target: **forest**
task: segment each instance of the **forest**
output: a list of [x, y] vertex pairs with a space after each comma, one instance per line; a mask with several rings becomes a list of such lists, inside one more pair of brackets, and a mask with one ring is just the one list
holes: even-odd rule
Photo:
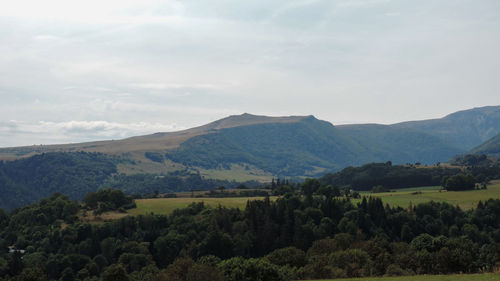
[[81, 204], [61, 194], [55, 194], [34, 204], [8, 212], [0, 211], [0, 280], [215, 280], [289, 280], [323, 278], [428, 274], [467, 273], [491, 271], [500, 260], [500, 199], [492, 199], [479, 203], [475, 209], [466, 211], [448, 204], [432, 202], [403, 208], [384, 206], [380, 199], [369, 197], [356, 204], [351, 203], [350, 197], [336, 197], [316, 180], [308, 180], [301, 185], [300, 193], [288, 193], [273, 202], [269, 200], [249, 201], [245, 209], [209, 208], [200, 203], [175, 211], [170, 215], [150, 215], [129, 216], [109, 222], [90, 224], [81, 220], [85, 210], [91, 210], [103, 205], [116, 209], [131, 203], [131, 198], [118, 191], [109, 190], [89, 195]]
[[[0, 161], [0, 208], [11, 209], [36, 202], [57, 192], [65, 193], [71, 199], [81, 200], [87, 193], [96, 191], [101, 188], [110, 187], [123, 190], [128, 194], [145, 194], [157, 191], [163, 193], [180, 191], [201, 190], [210, 190], [216, 187], [223, 186], [227, 188], [234, 188], [241, 184], [233, 181], [208, 179], [203, 178], [200, 174], [182, 170], [168, 174], [157, 175], [153, 174], [144, 174], [126, 175], [118, 172], [117, 165], [122, 162], [127, 160], [99, 153], [76, 152], [72, 153], [58, 153], [45, 153], [18, 160], [5, 162]], [[256, 182], [246, 182], [246, 186], [255, 186]]]
[[[389, 162], [353, 167], [315, 179], [307, 179], [300, 183], [276, 178], [260, 196], [270, 193], [281, 196], [275, 200], [250, 200], [244, 209], [206, 206], [202, 203], [196, 203], [167, 215], [150, 214], [125, 217], [110, 221], [99, 220], [100, 215], [109, 211], [125, 213], [135, 206], [134, 198], [198, 187], [222, 193], [225, 188], [245, 188], [241, 183], [206, 179], [197, 174], [182, 171], [166, 175], [125, 175], [117, 173], [116, 164], [122, 160], [95, 153], [47, 153], [21, 160], [0, 163], [0, 181], [7, 196], [1, 200], [17, 199], [8, 191], [17, 190], [16, 197], [25, 195], [32, 200], [38, 196], [46, 196], [36, 203], [6, 211], [0, 209], [0, 280], [131, 280], [180, 280], [184, 281], [223, 280], [229, 281], [244, 280], [292, 280], [326, 278], [489, 272], [500, 265], [500, 198], [480, 202], [470, 211], [447, 203], [429, 202], [402, 208], [383, 204], [380, 198], [364, 197], [353, 203], [351, 199], [360, 197], [358, 190], [388, 190], [395, 187], [441, 185], [450, 191], [485, 187], [489, 180], [500, 177], [499, 163], [481, 155], [458, 157], [452, 166], [393, 165]], [[93, 217], [95, 222], [89, 223], [88, 217]]]
[[[196, 190], [211, 190], [223, 186], [228, 189], [237, 187], [243, 184], [248, 187], [257, 187], [263, 184], [255, 181], [242, 182], [206, 178], [196, 172], [185, 170], [181, 170], [165, 174], [128, 174], [119, 173], [117, 165], [127, 160], [99, 153], [88, 153], [84, 152], [64, 153], [57, 153], [45, 153], [14, 161], [0, 162], [0, 208], [11, 209], [35, 202], [56, 192], [64, 193], [71, 199], [81, 200], [86, 194], [104, 188], [120, 189], [126, 193], [143, 195], [156, 193], [166, 193]], [[394, 165], [390, 162], [382, 163], [372, 163], [357, 167], [348, 167], [336, 173], [328, 173], [319, 178], [322, 184], [335, 186], [357, 190], [370, 190], [376, 186], [382, 186], [387, 189], [408, 187], [446, 185], [446, 181], [452, 176], [459, 175], [451, 180], [455, 182], [463, 182], [461, 189], [474, 189], [475, 183], [482, 184], [486, 183], [491, 179], [500, 178], [500, 164], [484, 155], [465, 155], [454, 160], [451, 166], [436, 166], [420, 167], [416, 165]], [[290, 185], [300, 179], [290, 179]]]
[[339, 172], [326, 174], [319, 179], [324, 185], [341, 186], [345, 186], [357, 190], [370, 190], [376, 186], [383, 186], [386, 188], [400, 188], [426, 186], [438, 186], [440, 185], [454, 189], [455, 185], [446, 185], [446, 181], [452, 177], [456, 176], [453, 180], [465, 181], [462, 190], [474, 188], [474, 183], [486, 183], [493, 179], [500, 178], [500, 166], [498, 162], [490, 160], [484, 155], [467, 155], [456, 159], [451, 163], [452, 165], [421, 166], [417, 164], [399, 165], [394, 165], [389, 161], [385, 163], [371, 163], [358, 167], [348, 167]]

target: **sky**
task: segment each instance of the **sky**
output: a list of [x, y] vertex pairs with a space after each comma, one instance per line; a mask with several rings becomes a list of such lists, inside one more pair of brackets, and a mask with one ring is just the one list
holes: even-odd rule
[[43, 0], [0, 1], [0, 147], [116, 139], [137, 135], [180, 130], [204, 124], [231, 115], [246, 113], [271, 116], [312, 115], [335, 124], [370, 123], [390, 124], [403, 121], [439, 118], [455, 111], [489, 105], [500, 105], [500, 0], [423, 0], [419, 1], [395, 0], [257, 0], [247, 1], [225, 0], [139, 0]]

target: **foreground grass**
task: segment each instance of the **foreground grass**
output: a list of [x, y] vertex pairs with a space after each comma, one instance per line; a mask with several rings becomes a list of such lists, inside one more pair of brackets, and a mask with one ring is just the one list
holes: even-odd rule
[[470, 281], [474, 280], [481, 281], [500, 281], [500, 274], [490, 273], [486, 273], [484, 274], [469, 274], [447, 275], [418, 275], [414, 276], [394, 277], [385, 277], [363, 278], [335, 279], [325, 280], [315, 280], [318, 281], [394, 281], [398, 280], [405, 281]]
[[[135, 200], [137, 208], [129, 210], [128, 213], [134, 215], [154, 213], [157, 214], [170, 214], [176, 209], [182, 208], [186, 207], [192, 203], [204, 202], [205, 205], [215, 207], [220, 205], [224, 207], [244, 209], [246, 206], [248, 200], [263, 200], [265, 197], [232, 197], [228, 198], [168, 198], [146, 199], [139, 199]], [[270, 197], [271, 200], [275, 200], [278, 197]]]

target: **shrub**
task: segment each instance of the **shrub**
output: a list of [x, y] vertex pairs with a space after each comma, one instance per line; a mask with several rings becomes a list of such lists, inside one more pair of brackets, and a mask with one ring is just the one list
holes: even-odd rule
[[267, 255], [266, 258], [272, 263], [281, 266], [287, 265], [293, 267], [301, 267], [305, 265], [306, 261], [305, 256], [305, 252], [301, 250], [294, 247], [289, 247], [276, 250]]

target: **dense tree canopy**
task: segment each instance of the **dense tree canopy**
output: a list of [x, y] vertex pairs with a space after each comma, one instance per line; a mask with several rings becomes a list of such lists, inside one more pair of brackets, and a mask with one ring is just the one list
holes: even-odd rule
[[[320, 187], [313, 197], [288, 193], [273, 203], [269, 200], [249, 201], [245, 210], [222, 208], [209, 208], [200, 203], [176, 211], [168, 216], [154, 214], [128, 217], [102, 224], [88, 224], [78, 218], [81, 206], [62, 194], [56, 194], [37, 203], [6, 213], [0, 211], [0, 246], [6, 250], [0, 252], [0, 280], [119, 280], [287, 280], [344, 277], [470, 272], [489, 270], [500, 260], [500, 200], [494, 199], [479, 203], [476, 209], [467, 211], [445, 203], [431, 202], [414, 206], [407, 209], [384, 206], [379, 198], [364, 198], [355, 205], [347, 198], [337, 198], [326, 192], [322, 196]], [[111, 190], [101, 191], [99, 199], [115, 193]], [[315, 182], [308, 182], [309, 187], [314, 189]], [[7, 252], [7, 246], [13, 246], [11, 253]]]
[[447, 190], [452, 191], [471, 190], [475, 188], [475, 178], [470, 174], [464, 175], [466, 174], [457, 174], [452, 176], [443, 179], [444, 183], [443, 187]]
[[94, 153], [76, 152], [78, 153], [48, 153], [37, 155], [27, 158], [9, 162], [0, 162], [0, 192], [2, 195], [0, 198], [0, 207], [8, 209], [35, 202], [56, 192], [63, 192], [73, 199], [80, 199], [86, 194], [91, 191], [95, 191], [106, 181], [109, 176], [117, 171], [115, 161], [102, 154]]
[[[163, 193], [180, 191], [201, 190], [208, 190], [222, 186], [233, 188], [241, 184], [233, 181], [206, 179], [199, 174], [185, 171], [180, 171], [167, 174], [140, 174], [130, 175], [118, 174], [117, 164], [124, 160], [98, 153], [74, 152], [76, 153], [46, 153], [14, 161], [4, 162], [0, 161], [0, 208], [11, 209], [35, 202], [56, 192], [64, 193], [72, 199], [81, 200], [88, 192], [95, 192], [99, 189], [106, 188], [120, 189], [128, 194], [145, 194], [157, 191]], [[257, 182], [246, 182], [246, 186], [256, 186]]]
[[[144, 174], [139, 174], [129, 175], [121, 174], [113, 176], [105, 183], [106, 187], [110, 187], [116, 189], [120, 189], [129, 194], [139, 193], [140, 194], [154, 193], [156, 191], [163, 193], [184, 191], [197, 190], [209, 190], [223, 186], [227, 188], [235, 188], [242, 184], [235, 181], [208, 179], [203, 178], [200, 174], [183, 171], [177, 171], [166, 175]], [[259, 182], [246, 182], [246, 186], [254, 186], [259, 185]]]
[[335, 186], [348, 186], [357, 190], [370, 190], [376, 186], [383, 186], [387, 188], [399, 188], [423, 186], [433, 186], [440, 185], [443, 177], [458, 174], [461, 170], [458, 168], [431, 167], [422, 168], [412, 165], [393, 165], [389, 162], [385, 163], [373, 163], [364, 165], [360, 167], [348, 167], [337, 173], [332, 173], [324, 175], [320, 180], [323, 184], [329, 184]]

